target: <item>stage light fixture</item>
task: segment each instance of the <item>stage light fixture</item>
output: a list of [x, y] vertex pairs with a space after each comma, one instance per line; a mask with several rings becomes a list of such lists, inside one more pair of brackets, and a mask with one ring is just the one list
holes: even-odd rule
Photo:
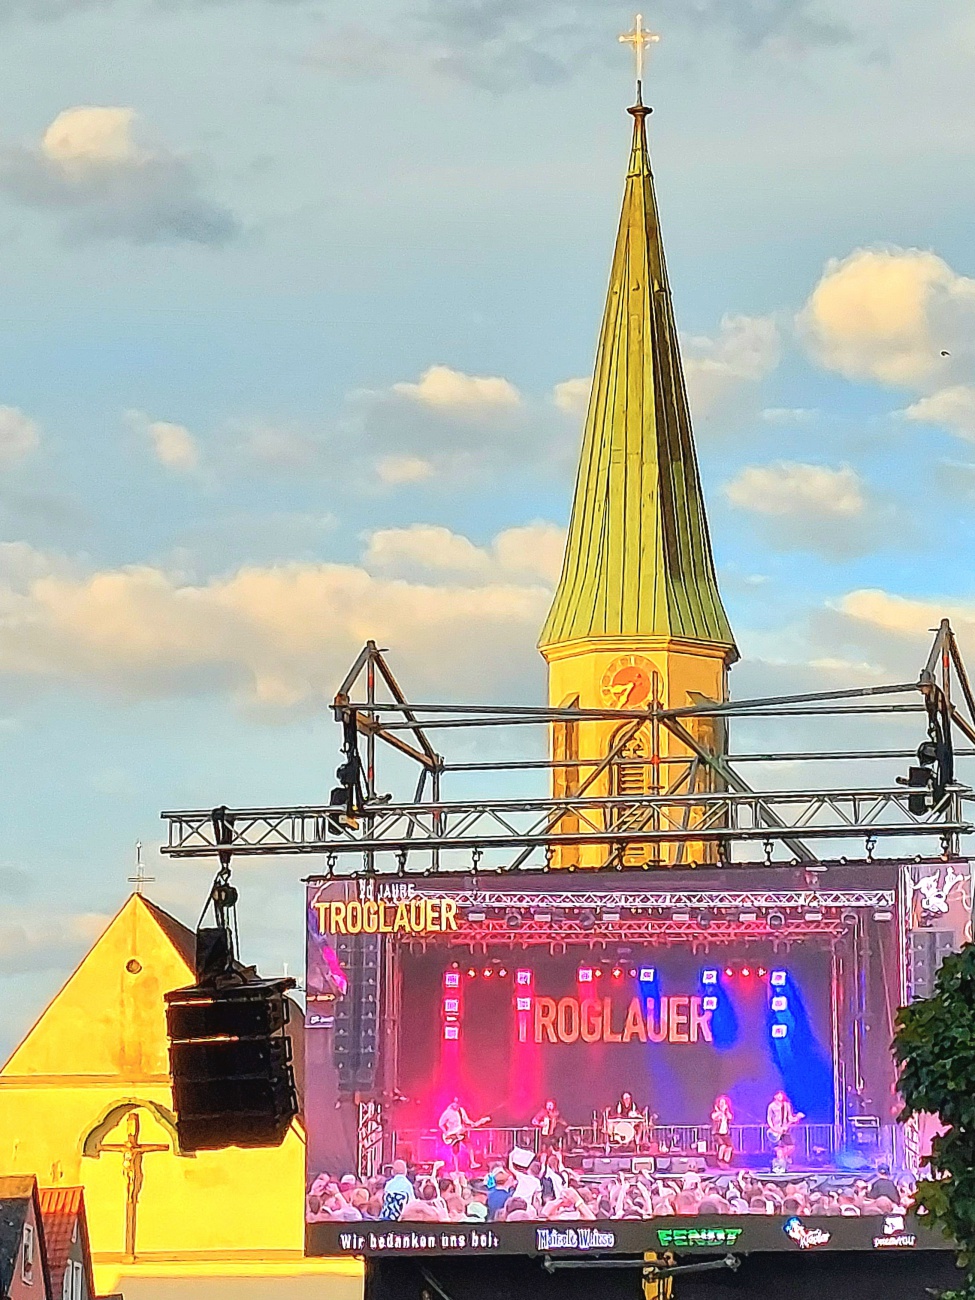
[[508, 972], [505, 967], [501, 967], [498, 971], [499, 978], [504, 978], [507, 976]]
[[758, 970], [758, 974], [759, 978], [765, 978], [767, 974], [766, 968], [760, 967]]
[[591, 967], [580, 967], [577, 972], [577, 979], [579, 983], [592, 983], [594, 973]]
[[552, 921], [552, 913], [547, 910], [536, 910], [534, 913], [534, 918], [537, 922], [548, 923]]
[[618, 979], [622, 978], [623, 973], [622, 969], [617, 967], [612, 969], [612, 976], [614, 979]]
[[445, 972], [443, 981], [446, 988], [455, 988], [459, 987], [460, 976], [458, 971], [453, 970]]
[[494, 971], [492, 967], [487, 967], [482, 970], [482, 977], [486, 979], [493, 977]]
[[787, 1025], [780, 1023], [771, 1025], [771, 1037], [774, 1039], [784, 1039], [787, 1035]]
[[637, 974], [636, 968], [632, 968], [628, 971], [631, 978], [636, 978]]
[[672, 919], [677, 922], [689, 922], [691, 918], [689, 913], [685, 912], [675, 912], [672, 915]]
[[751, 975], [751, 970], [747, 967], [743, 967], [741, 971], [741, 976], [748, 979]]
[[521, 913], [512, 909], [507, 912], [505, 916], [505, 922], [508, 927], [512, 929], [519, 928], [522, 923]]
[[808, 909], [804, 914], [804, 919], [808, 922], [822, 921], [823, 916], [822, 910], [817, 909]]
[[754, 911], [743, 911], [739, 913], [738, 920], [742, 923], [755, 922], [758, 918], [758, 913]]
[[857, 920], [857, 913], [850, 910], [848, 910], [841, 913], [841, 921], [843, 925], [848, 926], [854, 925]]
[[483, 923], [487, 918], [486, 913], [482, 910], [469, 910], [466, 914], [467, 921], [474, 923]]
[[702, 999], [702, 1008], [706, 1011], [716, 1011], [718, 1004], [718, 1000], [716, 996], [710, 995], [712, 996], [707, 996]]
[[604, 909], [601, 914], [601, 918], [605, 922], [615, 923], [620, 921], [621, 917], [621, 913], [617, 910], [606, 910]]
[[879, 909], [874, 911], [873, 918], [876, 921], [891, 921], [893, 918], [893, 912], [887, 909]]
[[709, 928], [713, 919], [709, 911], [702, 910], [697, 915], [696, 920], [699, 927], [703, 929]]
[[601, 968], [595, 968], [593, 973], [595, 978], [598, 979], [602, 977], [604, 972]]
[[639, 980], [646, 983], [655, 981], [656, 976], [656, 972], [654, 967], [641, 967], [639, 971]]
[[787, 975], [785, 970], [773, 970], [770, 975], [770, 985], [777, 987], [783, 987], [786, 983]]
[[459, 998], [445, 998], [443, 1001], [443, 1011], [447, 1014], [457, 1014], [459, 1011]]
[[530, 969], [518, 969], [516, 972], [516, 983], [520, 985], [528, 985], [532, 983], [533, 973]]
[[532, 1001], [531, 997], [519, 996], [516, 1000], [516, 1007], [518, 1011], [530, 1011], [532, 1006]]
[[734, 974], [733, 968], [728, 967], [725, 971], [725, 976], [728, 978], [732, 978]]
[[596, 914], [590, 909], [586, 909], [580, 915], [579, 921], [582, 928], [588, 931], [594, 929], [596, 924]]
[[717, 983], [718, 975], [717, 969], [705, 969], [702, 973], [702, 983], [706, 985], [714, 985]]
[[786, 996], [782, 995], [776, 995], [771, 1000], [771, 1009], [775, 1012], [783, 1012], [787, 1010], [788, 1004], [788, 1000]]
[[781, 929], [785, 924], [785, 916], [779, 911], [769, 912], [767, 919], [769, 928], [772, 929]]
[[459, 1027], [455, 1024], [448, 1024], [444, 1026], [443, 1036], [445, 1040], [458, 1040], [459, 1036]]
[[469, 968], [467, 972], [468, 978], [475, 978], [477, 973], [474, 968]]

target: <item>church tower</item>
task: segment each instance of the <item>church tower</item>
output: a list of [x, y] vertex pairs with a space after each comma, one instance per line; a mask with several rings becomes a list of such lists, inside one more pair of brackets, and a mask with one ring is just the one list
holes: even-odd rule
[[[664, 255], [646, 136], [646, 116], [638, 79], [631, 153], [579, 464], [562, 573], [538, 646], [549, 668], [549, 703], [556, 708], [647, 710], [727, 699], [727, 669], [739, 657], [718, 589]], [[713, 774], [675, 761], [690, 756], [690, 750], [661, 725], [613, 718], [553, 725], [554, 796], [651, 794], [669, 790], [684, 771], [682, 794], [715, 787]], [[683, 852], [637, 846], [626, 851], [625, 864], [702, 861], [711, 857], [702, 845], [688, 845]], [[724, 750], [723, 729], [703, 718], [687, 721], [690, 732], [717, 754]], [[596, 866], [607, 859], [606, 851], [561, 849], [556, 865]], [[602, 773], [595, 765], [620, 746], [620, 752]], [[648, 39], [637, 23], [636, 40]]]

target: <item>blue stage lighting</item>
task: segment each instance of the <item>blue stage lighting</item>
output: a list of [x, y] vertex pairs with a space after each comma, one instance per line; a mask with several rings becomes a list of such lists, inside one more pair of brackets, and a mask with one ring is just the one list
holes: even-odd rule
[[717, 983], [718, 975], [717, 969], [705, 969], [702, 973], [702, 983], [705, 985], [713, 985]]
[[787, 976], [786, 971], [782, 970], [773, 970], [770, 975], [770, 985], [777, 987], [781, 987], [786, 984]]
[[771, 1031], [771, 1035], [773, 1039], [781, 1039], [786, 1037], [788, 1032], [786, 1024], [781, 1023], [772, 1024]]
[[716, 1011], [718, 1006], [718, 1000], [716, 996], [707, 996], [702, 999], [702, 1007], [704, 1011]]
[[776, 996], [771, 999], [771, 1009], [775, 1012], [783, 1012], [787, 1010], [788, 1004], [788, 1000], [786, 996]]
[[656, 978], [656, 972], [655, 968], [649, 967], [641, 967], [639, 971], [639, 978], [641, 982], [653, 982]]

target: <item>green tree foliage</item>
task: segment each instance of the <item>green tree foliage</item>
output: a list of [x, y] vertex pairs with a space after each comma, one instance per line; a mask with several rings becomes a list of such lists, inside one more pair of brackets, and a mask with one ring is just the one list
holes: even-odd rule
[[975, 944], [967, 944], [960, 952], [946, 957], [939, 972], [933, 997], [916, 1001], [899, 1011], [893, 1048], [901, 1069], [899, 1089], [904, 1102], [901, 1120], [923, 1113], [936, 1114], [948, 1130], [934, 1140], [929, 1179], [918, 1184], [917, 1205], [927, 1211], [930, 1221], [959, 1245], [959, 1265], [966, 1270], [966, 1283], [961, 1289], [947, 1293], [944, 1300], [975, 1300]]

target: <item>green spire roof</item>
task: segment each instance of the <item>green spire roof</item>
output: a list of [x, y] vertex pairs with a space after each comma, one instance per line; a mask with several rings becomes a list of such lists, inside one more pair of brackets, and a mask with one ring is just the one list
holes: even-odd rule
[[639, 99], [629, 111], [634, 119], [633, 143], [574, 496], [562, 576], [539, 642], [542, 648], [591, 637], [672, 637], [726, 645], [737, 658], [733, 636], [718, 590], [663, 251], [645, 128], [648, 112]]

